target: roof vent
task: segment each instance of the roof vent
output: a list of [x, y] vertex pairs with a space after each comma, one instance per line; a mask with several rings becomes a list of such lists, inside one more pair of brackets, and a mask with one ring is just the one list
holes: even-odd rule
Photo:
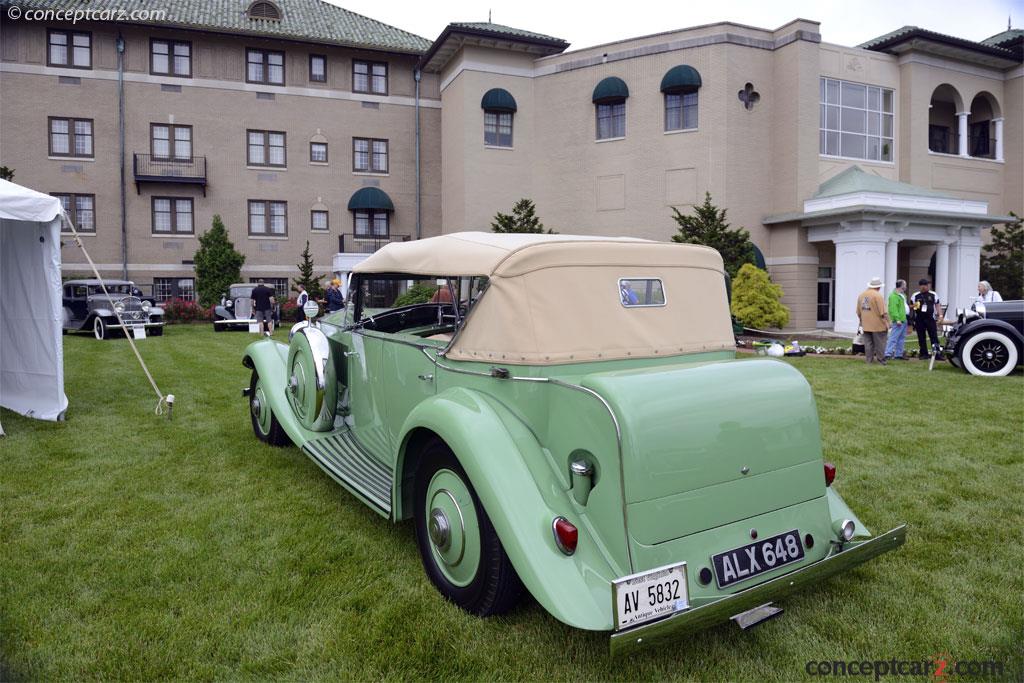
[[264, 0], [258, 0], [250, 5], [247, 11], [250, 20], [267, 20], [280, 21], [281, 17], [281, 12], [278, 6], [271, 2]]

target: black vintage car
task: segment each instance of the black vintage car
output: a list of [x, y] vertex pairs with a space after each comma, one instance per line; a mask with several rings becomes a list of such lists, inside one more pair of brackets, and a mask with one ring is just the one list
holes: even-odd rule
[[[106, 294], [100, 281], [95, 279], [67, 280], [63, 284], [63, 331], [91, 331], [98, 340], [109, 338], [115, 330], [125, 332], [137, 327], [143, 327], [149, 336], [160, 336], [163, 332], [163, 309], [142, 298], [141, 293], [132, 282], [124, 280], [104, 280]], [[118, 313], [123, 324], [118, 320]]]
[[1024, 361], [1024, 300], [998, 302], [976, 302], [970, 309], [957, 311], [957, 322], [948, 333], [944, 350], [947, 359], [955, 366], [971, 374], [985, 376], [1003, 376], [1009, 374]]
[[[220, 304], [215, 306], [213, 321], [215, 331], [222, 331], [230, 329], [248, 329], [249, 325], [256, 322], [252, 308], [252, 291], [257, 285], [253, 283], [237, 283], [230, 285], [229, 290], [222, 298]], [[276, 325], [280, 320], [280, 308], [276, 300], [273, 305], [273, 319]]]

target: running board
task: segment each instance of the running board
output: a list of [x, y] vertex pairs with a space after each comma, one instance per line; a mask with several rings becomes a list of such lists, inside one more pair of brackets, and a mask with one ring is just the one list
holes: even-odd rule
[[381, 463], [362, 447], [347, 428], [340, 432], [306, 442], [302, 448], [328, 475], [366, 500], [377, 508], [386, 516], [390, 516], [392, 505], [392, 493], [393, 473], [391, 469]]

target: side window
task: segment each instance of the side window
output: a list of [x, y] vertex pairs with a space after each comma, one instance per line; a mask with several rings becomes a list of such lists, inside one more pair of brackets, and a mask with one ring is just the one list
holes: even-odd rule
[[426, 338], [453, 333], [486, 288], [487, 279], [483, 277], [464, 277], [460, 278], [409, 276], [371, 276], [360, 277], [355, 287], [354, 320], [365, 329], [381, 332], [410, 334]]

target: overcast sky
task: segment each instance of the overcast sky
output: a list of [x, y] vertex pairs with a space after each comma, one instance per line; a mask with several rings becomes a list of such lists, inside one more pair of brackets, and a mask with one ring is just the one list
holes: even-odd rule
[[451, 21], [487, 21], [489, 8], [494, 22], [555, 36], [569, 41], [574, 49], [686, 27], [726, 20], [771, 29], [798, 17], [821, 22], [822, 40], [847, 45], [855, 45], [908, 24], [978, 41], [1006, 29], [1008, 15], [1012, 15], [1014, 28], [1024, 27], [1024, 0], [816, 0], [722, 0], [714, 1], [630, 0], [614, 3], [607, 0], [439, 0], [329, 0], [335, 4], [433, 40]]

